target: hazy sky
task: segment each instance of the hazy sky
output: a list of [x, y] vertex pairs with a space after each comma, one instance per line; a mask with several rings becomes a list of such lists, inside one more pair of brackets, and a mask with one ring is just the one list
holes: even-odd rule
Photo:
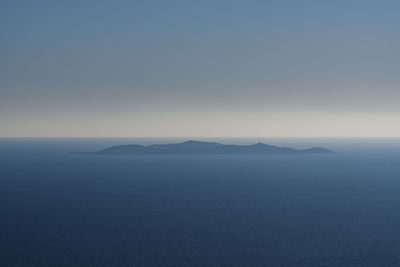
[[0, 136], [400, 136], [400, 1], [337, 0], [219, 1], [110, 1], [36, 1], [0, 0]]

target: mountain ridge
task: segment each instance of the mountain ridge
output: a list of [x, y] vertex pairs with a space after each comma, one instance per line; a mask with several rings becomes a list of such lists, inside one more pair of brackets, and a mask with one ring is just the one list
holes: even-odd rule
[[90, 152], [71, 152], [75, 154], [106, 155], [172, 155], [177, 154], [186, 155], [207, 154], [222, 155], [226, 154], [249, 155], [267, 155], [290, 154], [330, 154], [335, 153], [328, 149], [320, 147], [314, 147], [306, 149], [295, 149], [287, 147], [275, 146], [259, 142], [251, 145], [241, 145], [227, 144], [227, 145], [215, 142], [208, 142], [192, 140], [179, 143], [167, 144], [137, 145], [138, 144], [118, 145], [106, 148], [98, 151]]

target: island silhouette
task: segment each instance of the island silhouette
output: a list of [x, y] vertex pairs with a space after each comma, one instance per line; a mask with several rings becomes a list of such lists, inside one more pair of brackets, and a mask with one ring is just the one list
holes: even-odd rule
[[178, 154], [183, 155], [204, 155], [208, 154], [217, 155], [227, 155], [231, 154], [242, 155], [271, 155], [294, 154], [330, 154], [335, 152], [328, 149], [319, 147], [315, 147], [307, 149], [295, 149], [287, 147], [274, 146], [262, 143], [258, 143], [251, 145], [226, 145], [215, 142], [206, 142], [190, 140], [182, 143], [167, 144], [139, 145], [134, 144], [113, 146], [102, 150], [91, 152], [72, 152], [75, 154], [106, 155], [174, 155]]

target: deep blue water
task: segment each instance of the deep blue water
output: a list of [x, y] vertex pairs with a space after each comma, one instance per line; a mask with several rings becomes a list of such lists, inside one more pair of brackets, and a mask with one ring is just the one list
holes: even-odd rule
[[339, 153], [332, 155], [250, 156], [227, 155], [197, 156], [106, 156], [72, 155], [67, 152], [94, 150], [117, 144], [166, 142], [172, 140], [136, 139], [0, 139], [0, 266], [256, 266], [400, 266], [400, 139], [263, 139], [220, 139], [232, 143], [250, 143], [258, 141], [301, 148], [315, 145], [330, 148]]

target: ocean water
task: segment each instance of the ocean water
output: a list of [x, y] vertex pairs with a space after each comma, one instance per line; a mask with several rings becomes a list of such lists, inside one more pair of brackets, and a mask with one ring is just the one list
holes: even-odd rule
[[144, 144], [174, 142], [183, 139], [6, 139], [0, 141], [0, 266], [116, 266], [372, 266], [400, 266], [400, 139], [264, 139], [256, 138], [238, 139], [226, 138], [212, 139], [226, 143], [253, 143], [261, 141], [276, 145], [286, 145], [296, 148], [320, 146], [337, 151], [332, 155], [269, 155], [241, 156], [237, 155], [183, 156], [106, 156], [72, 155], [70, 151], [91, 151], [119, 144], [139, 143]]

